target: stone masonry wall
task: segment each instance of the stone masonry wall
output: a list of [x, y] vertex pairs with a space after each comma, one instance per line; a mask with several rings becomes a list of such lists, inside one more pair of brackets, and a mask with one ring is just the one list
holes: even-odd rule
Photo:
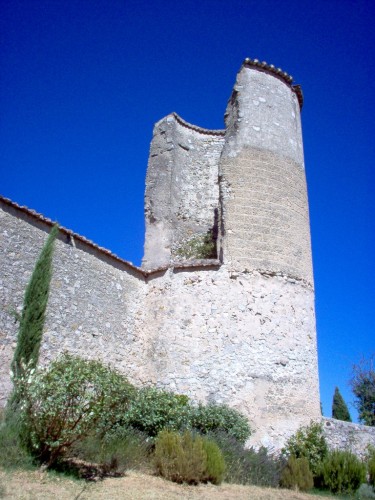
[[246, 148], [234, 158], [223, 159], [221, 164], [226, 179], [230, 179], [226, 188], [229, 192], [226, 198], [225, 215], [226, 244], [223, 258], [239, 269], [255, 269], [272, 272], [278, 272], [303, 279], [312, 284], [311, 246], [310, 242], [309, 219], [305, 175], [304, 171], [292, 161], [268, 152]]
[[150, 341], [149, 351], [154, 379], [159, 386], [181, 393], [187, 394], [196, 400], [226, 403], [236, 408], [248, 417], [255, 432], [251, 439], [251, 444], [271, 446], [278, 449], [299, 426], [307, 424], [320, 415], [314, 309], [314, 295], [312, 289], [303, 285], [300, 281], [281, 276], [271, 278], [256, 272], [246, 273], [231, 272], [225, 265], [215, 270], [170, 270], [149, 281], [149, 289], [146, 299], [147, 318], [144, 325], [148, 329]]
[[[105, 262], [100, 254], [90, 253], [90, 249], [71, 238], [67, 240], [56, 241], [53, 278], [41, 353], [41, 363], [49, 361], [65, 350], [83, 357], [99, 359], [118, 368], [138, 385], [148, 383], [189, 395], [193, 400], [223, 402], [235, 407], [249, 417], [254, 432], [251, 443], [280, 447], [291, 433], [314, 417], [319, 408], [319, 400], [310, 395], [317, 395], [316, 348], [314, 332], [315, 324], [312, 290], [299, 281], [280, 276], [272, 279], [259, 273], [234, 273], [218, 262], [195, 267], [161, 270], [145, 278], [139, 270], [124, 263]], [[50, 227], [19, 211], [4, 207], [0, 212], [1, 277], [0, 344], [0, 405], [4, 405], [11, 388], [9, 370], [16, 339], [17, 327], [10, 312], [13, 308], [21, 311], [24, 291]]]
[[[103, 261], [96, 256], [63, 241], [57, 241], [53, 262], [53, 278], [47, 312], [47, 318], [41, 351], [41, 362], [47, 362], [65, 350], [83, 357], [99, 359], [117, 367], [134, 381], [148, 381], [147, 363], [145, 359], [147, 341], [139, 324], [145, 292], [145, 280], [141, 274], [129, 266], [124, 265], [119, 268]], [[7, 210], [0, 210], [0, 267], [1, 271], [0, 286], [0, 406], [4, 406], [11, 387], [9, 372], [17, 335], [17, 326], [10, 310], [22, 311], [24, 292], [37, 258], [51, 228], [41, 222], [37, 224], [31, 219], [19, 212], [15, 216]]]
[[366, 450], [369, 445], [375, 447], [375, 427], [371, 427], [349, 422], [346, 422], [330, 418], [323, 418], [323, 428], [326, 439], [330, 449], [348, 450], [362, 458], [366, 458]]
[[149, 269], [168, 264], [172, 260], [181, 260], [179, 253], [188, 241], [199, 236], [207, 234], [217, 223], [219, 198], [218, 179], [218, 164], [223, 142], [223, 131], [210, 131], [193, 126], [185, 122], [174, 113], [155, 124], [147, 173], [145, 204], [146, 226], [145, 251], [142, 267]]

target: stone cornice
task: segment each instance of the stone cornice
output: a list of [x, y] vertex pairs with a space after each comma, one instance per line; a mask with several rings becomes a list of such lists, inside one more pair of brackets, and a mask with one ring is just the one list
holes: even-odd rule
[[271, 74], [279, 78], [287, 84], [297, 96], [300, 107], [302, 110], [303, 102], [303, 95], [302, 90], [300, 85], [293, 85], [293, 77], [284, 71], [280, 68], [276, 68], [275, 66], [264, 61], [260, 62], [259, 60], [255, 59], [246, 58], [243, 63], [241, 68], [244, 67], [249, 67], [257, 69]]

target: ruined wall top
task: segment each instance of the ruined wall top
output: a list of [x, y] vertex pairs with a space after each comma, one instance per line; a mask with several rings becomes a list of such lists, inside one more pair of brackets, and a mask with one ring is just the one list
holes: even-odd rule
[[254, 59], [246, 58], [243, 63], [241, 67], [245, 66], [257, 69], [261, 71], [267, 72], [279, 78], [289, 85], [296, 95], [301, 109], [303, 105], [303, 95], [302, 90], [300, 85], [293, 84], [293, 77], [284, 71], [280, 68], [276, 68], [275, 66], [264, 61], [260, 62], [258, 59]]

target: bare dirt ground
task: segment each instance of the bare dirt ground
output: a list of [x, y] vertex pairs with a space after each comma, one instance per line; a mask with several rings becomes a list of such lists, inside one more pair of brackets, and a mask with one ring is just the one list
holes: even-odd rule
[[88, 482], [72, 480], [63, 476], [54, 475], [39, 471], [25, 472], [7, 472], [0, 470], [0, 498], [23, 500], [124, 500], [128, 499], [135, 500], [170, 500], [175, 499], [240, 500], [244, 499], [259, 500], [308, 500], [324, 498], [287, 490], [225, 484], [220, 486], [208, 485], [193, 486], [179, 485], [154, 476], [132, 471], [127, 472], [125, 476], [120, 478], [110, 478], [97, 482]]

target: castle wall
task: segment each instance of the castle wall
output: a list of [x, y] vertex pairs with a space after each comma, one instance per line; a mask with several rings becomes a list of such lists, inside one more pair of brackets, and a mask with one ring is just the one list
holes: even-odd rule
[[350, 451], [365, 460], [367, 453], [368, 445], [375, 446], [375, 427], [372, 427], [338, 420], [331, 418], [327, 418], [323, 417], [323, 431], [329, 447], [331, 449], [346, 450]]
[[280, 448], [284, 442], [300, 425], [308, 424], [311, 419], [320, 416], [313, 290], [298, 281], [282, 276], [271, 278], [256, 272], [232, 272], [225, 266], [215, 269], [169, 270], [156, 279], [150, 279], [146, 303], [147, 318], [144, 325], [149, 331], [152, 372], [158, 385], [176, 392], [187, 394], [195, 400], [226, 403], [245, 414], [256, 431], [250, 443]]
[[[61, 230], [54, 257], [54, 273], [41, 354], [45, 363], [64, 350], [86, 357], [100, 359], [119, 368], [136, 384], [151, 383], [189, 396], [196, 401], [226, 403], [248, 416], [254, 432], [250, 443], [278, 449], [297, 428], [320, 418], [314, 301], [309, 222], [300, 119], [301, 91], [291, 85], [292, 77], [266, 64], [246, 59], [239, 73], [226, 113], [226, 131], [209, 131], [187, 123], [173, 113], [155, 125], [147, 173], [145, 205], [146, 225], [145, 253], [142, 270], [134, 267], [65, 229]], [[10, 386], [8, 371], [15, 343], [17, 327], [8, 311], [22, 306], [24, 290], [51, 224], [27, 211], [6, 202], [0, 216], [2, 253], [0, 259], [1, 270], [0, 357], [1, 403], [5, 402]], [[208, 234], [215, 240], [218, 231], [218, 260], [198, 261], [186, 251], [191, 244], [202, 243]]]
[[174, 113], [155, 124], [147, 173], [145, 203], [146, 227], [145, 249], [143, 263], [143, 268], [150, 269], [169, 264], [170, 260], [177, 261], [185, 258], [184, 251], [188, 250], [186, 243], [193, 239], [197, 241], [209, 232], [216, 229], [219, 199], [218, 178], [218, 164], [223, 142], [223, 131], [210, 131], [188, 124]]
[[[89, 247], [80, 249], [67, 242], [57, 240], [53, 261], [53, 276], [41, 351], [41, 362], [47, 362], [65, 350], [83, 357], [99, 359], [116, 367], [127, 374], [132, 381], [148, 381], [147, 363], [145, 359], [147, 341], [144, 337], [144, 331], [139, 325], [146, 286], [142, 275], [129, 266], [106, 262], [100, 258]], [[24, 292], [41, 249], [47, 237], [50, 226], [29, 217], [18, 210], [13, 215], [7, 206], [5, 210], [0, 210], [0, 267], [1, 271], [0, 294], [0, 406], [4, 406], [11, 387], [9, 372], [15, 346], [18, 326], [11, 313], [12, 309], [21, 312]], [[73, 244], [79, 245], [78, 241]]]

